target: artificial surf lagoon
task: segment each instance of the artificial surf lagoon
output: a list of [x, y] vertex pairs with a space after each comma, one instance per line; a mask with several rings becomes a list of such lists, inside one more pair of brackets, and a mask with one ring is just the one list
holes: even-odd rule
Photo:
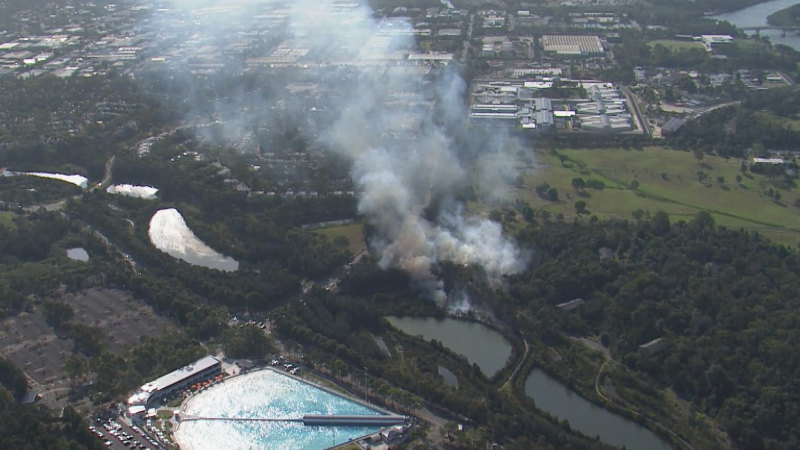
[[313, 420], [304, 422], [303, 417], [308, 418], [314, 415], [375, 417], [377, 421], [388, 416], [385, 412], [317, 387], [279, 372], [268, 369], [231, 378], [188, 399], [181, 408], [181, 422], [174, 436], [181, 448], [186, 450], [255, 448], [264, 449], [324, 449], [379, 431], [382, 427], [378, 425], [364, 426], [325, 426], [313, 425]]

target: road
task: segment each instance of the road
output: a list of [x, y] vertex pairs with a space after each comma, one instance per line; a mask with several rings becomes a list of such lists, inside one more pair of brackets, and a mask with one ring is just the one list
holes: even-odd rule
[[115, 155], [109, 158], [106, 162], [105, 167], [104, 177], [100, 182], [88, 190], [91, 192], [102, 187], [107, 187], [110, 183], [112, 176], [112, 171], [113, 165], [115, 161]]
[[703, 115], [718, 109], [724, 108], [730, 106], [741, 104], [741, 101], [731, 101], [707, 107], [699, 108], [694, 110], [690, 117], [692, 119], [697, 119]]
[[319, 284], [323, 286], [325, 290], [334, 294], [338, 292], [340, 282], [342, 277], [347, 274], [353, 265], [358, 263], [368, 252], [367, 248], [363, 248], [350, 262], [337, 269], [327, 277], [323, 283], [312, 280], [303, 280], [301, 283], [301, 296], [300, 300], [302, 300], [302, 295], [310, 292], [313, 287]]
[[628, 101], [629, 105], [631, 105], [633, 109], [634, 117], [637, 123], [638, 128], [640, 129], [647, 138], [652, 138], [652, 133], [640, 110], [638, 103], [636, 101], [635, 95], [630, 91], [629, 87], [622, 87], [623, 94], [625, 95]]
[[787, 75], [784, 72], [780, 71], [779, 70], [778, 75], [790, 86], [796, 86], [796, 83]]

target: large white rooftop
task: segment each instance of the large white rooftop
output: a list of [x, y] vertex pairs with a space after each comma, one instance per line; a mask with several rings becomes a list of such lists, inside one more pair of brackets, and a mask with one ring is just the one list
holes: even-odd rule
[[169, 387], [193, 376], [220, 363], [217, 359], [212, 356], [207, 356], [195, 362], [167, 374], [157, 379], [145, 384], [133, 395], [128, 400], [128, 404], [139, 404], [146, 403], [149, 399], [152, 393]]

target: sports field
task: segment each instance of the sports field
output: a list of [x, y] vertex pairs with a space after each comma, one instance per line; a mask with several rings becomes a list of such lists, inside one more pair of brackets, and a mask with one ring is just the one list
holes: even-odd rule
[[695, 49], [706, 50], [702, 43], [694, 41], [670, 40], [656, 40], [646, 43], [652, 48], [658, 45], [663, 46], [673, 52], [684, 50], [688, 50]]
[[[718, 225], [755, 230], [783, 244], [796, 245], [800, 240], [800, 210], [793, 205], [800, 196], [800, 191], [793, 182], [787, 183], [783, 175], [773, 177], [740, 171], [742, 160], [705, 155], [699, 160], [693, 153], [653, 147], [640, 150], [611, 149], [536, 151], [535, 169], [524, 170], [524, 185], [515, 191], [517, 197], [528, 202], [533, 208], [547, 210], [555, 214], [561, 213], [570, 220], [577, 216], [575, 202], [583, 200], [588, 211], [584, 216], [596, 215], [600, 218], [631, 218], [636, 210], [654, 212], [660, 210], [667, 212], [673, 221], [689, 219], [700, 211], [710, 212]], [[554, 202], [540, 198], [534, 189], [544, 182], [558, 190], [558, 201]], [[581, 178], [588, 186], [598, 181], [604, 185], [604, 189], [576, 189], [571, 185], [574, 178]]]

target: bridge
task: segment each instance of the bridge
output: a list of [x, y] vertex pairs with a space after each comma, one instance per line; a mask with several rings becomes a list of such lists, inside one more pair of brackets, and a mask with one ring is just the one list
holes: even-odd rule
[[782, 31], [783, 35], [785, 36], [787, 32], [800, 32], [800, 26], [781, 26], [765, 25], [760, 26], [755, 26], [737, 27], [737, 29], [744, 31], [755, 31], [757, 35], [763, 30], [778, 30]]
[[180, 415], [180, 422], [195, 421], [221, 421], [244, 422], [280, 422], [284, 423], [295, 422], [301, 422], [306, 426], [379, 426], [383, 427], [404, 424], [407, 418], [401, 415], [305, 415], [301, 418], [271, 418], [249, 417], [206, 417], [186, 415]]

